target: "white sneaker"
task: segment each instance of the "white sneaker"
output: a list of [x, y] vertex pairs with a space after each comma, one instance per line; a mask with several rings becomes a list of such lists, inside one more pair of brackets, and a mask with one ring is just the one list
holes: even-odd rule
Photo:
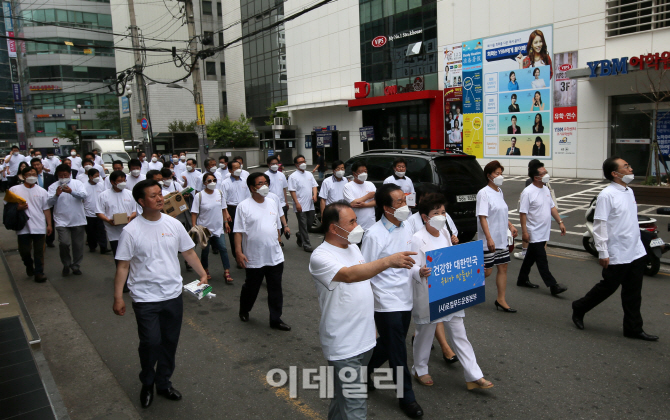
[[513, 254], [516, 259], [523, 260], [524, 258], [524, 256], [522, 252], [520, 251], [521, 252], [517, 252]]

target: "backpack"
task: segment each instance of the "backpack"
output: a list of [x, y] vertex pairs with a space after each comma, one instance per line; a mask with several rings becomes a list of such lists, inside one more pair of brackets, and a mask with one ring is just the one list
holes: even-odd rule
[[3, 218], [3, 223], [7, 230], [12, 230], [19, 231], [23, 229], [26, 225], [29, 218], [24, 211], [18, 211], [18, 203], [8, 203], [4, 205]]

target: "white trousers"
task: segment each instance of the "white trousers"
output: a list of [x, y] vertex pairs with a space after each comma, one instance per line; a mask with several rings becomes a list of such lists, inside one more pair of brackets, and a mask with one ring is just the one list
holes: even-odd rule
[[[454, 316], [451, 320], [443, 322], [446, 335], [464, 370], [465, 382], [471, 382], [476, 381], [483, 377], [483, 373], [477, 363], [473, 348], [467, 337], [463, 319], [463, 317]], [[428, 374], [428, 363], [437, 324], [417, 324], [413, 348], [414, 364], [412, 368], [412, 373], [421, 376]]]

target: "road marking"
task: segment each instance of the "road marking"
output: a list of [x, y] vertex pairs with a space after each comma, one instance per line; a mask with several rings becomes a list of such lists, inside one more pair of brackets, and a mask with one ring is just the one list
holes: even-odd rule
[[[302, 414], [307, 418], [319, 420], [324, 420], [324, 417], [298, 398], [290, 398], [289, 391], [286, 387], [270, 387], [266, 379], [267, 374], [259, 370], [247, 367], [238, 363], [239, 366], [246, 370], [258, 379], [264, 387], [271, 389], [277, 397], [289, 404], [295, 410]], [[215, 346], [219, 349], [225, 352], [234, 359], [240, 359], [241, 355], [233, 351], [227, 346], [219, 341], [220, 340], [207, 329], [196, 323], [193, 319], [184, 317], [184, 321], [196, 331], [215, 342]]]
[[564, 259], [568, 259], [572, 260], [586, 262], [584, 261], [589, 261], [589, 260], [577, 258], [566, 256], [562, 256], [554, 254], [551, 254], [547, 253], [548, 256], [550, 256]]

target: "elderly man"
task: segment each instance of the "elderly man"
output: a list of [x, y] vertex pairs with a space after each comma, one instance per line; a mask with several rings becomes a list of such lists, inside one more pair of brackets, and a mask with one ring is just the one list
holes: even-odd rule
[[299, 231], [297, 235], [297, 245], [303, 247], [304, 251], [309, 252], [313, 251], [310, 240], [308, 228], [314, 223], [315, 207], [314, 205], [317, 200], [317, 189], [318, 185], [312, 173], [306, 171], [306, 162], [304, 156], [299, 155], [294, 158], [294, 163], [297, 169], [294, 173], [289, 176], [288, 183], [288, 188], [294, 203], [294, 211], [298, 220], [299, 226]]

